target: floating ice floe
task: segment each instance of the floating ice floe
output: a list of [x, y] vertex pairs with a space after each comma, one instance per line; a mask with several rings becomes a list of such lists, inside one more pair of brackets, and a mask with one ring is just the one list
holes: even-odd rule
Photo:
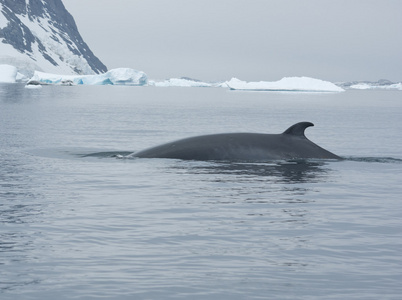
[[402, 83], [397, 83], [386, 85], [378, 85], [367, 83], [360, 83], [352, 85], [348, 88], [355, 89], [365, 90], [370, 89], [377, 89], [396, 90], [402, 90]]
[[239, 90], [262, 91], [284, 91], [307, 92], [341, 92], [345, 90], [330, 82], [312, 78], [308, 77], [285, 77], [280, 80], [273, 82], [259, 81], [261, 82], [248, 82], [242, 81], [236, 78], [232, 78], [231, 80], [224, 83], [223, 86], [226, 84], [226, 86], [233, 90]]
[[42, 85], [25, 85], [25, 88], [28, 89], [41, 89], [42, 87]]
[[159, 87], [210, 87], [214, 86], [213, 84], [204, 82], [198, 80], [187, 78], [172, 78], [162, 81], [149, 81], [149, 85], [151, 85]]
[[148, 81], [147, 75], [143, 72], [128, 68], [116, 68], [118, 69], [113, 69], [105, 73], [96, 75], [64, 75], [52, 74], [36, 71], [35, 72], [32, 78], [28, 81], [28, 85], [48, 84], [59, 85], [126, 85], [139, 86], [146, 85]]

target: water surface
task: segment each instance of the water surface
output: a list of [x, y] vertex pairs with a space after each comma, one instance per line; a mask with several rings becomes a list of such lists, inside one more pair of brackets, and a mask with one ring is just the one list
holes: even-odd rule
[[[239, 92], [216, 88], [175, 88], [96, 86], [68, 87], [46, 86], [39, 90], [28, 90], [17, 84], [2, 84], [0, 88], [0, 299], [11, 299], [324, 299], [400, 299], [402, 295], [402, 223], [401, 219], [402, 131], [400, 91], [363, 91], [349, 90], [343, 93], [285, 93]], [[306, 130], [307, 138], [346, 159], [342, 161], [244, 162], [204, 162], [161, 159], [124, 159], [131, 152], [176, 139], [195, 135], [224, 132], [247, 132], [280, 133], [298, 121], [312, 121], [316, 126]]]

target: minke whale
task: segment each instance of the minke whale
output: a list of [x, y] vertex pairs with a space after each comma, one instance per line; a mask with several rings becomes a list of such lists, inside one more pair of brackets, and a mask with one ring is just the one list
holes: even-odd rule
[[281, 134], [243, 133], [227, 133], [206, 135], [191, 137], [171, 142], [133, 153], [132, 156], [142, 158], [163, 158], [206, 161], [210, 160], [241, 161], [256, 161], [279, 160], [304, 159], [341, 159], [340, 157], [322, 148], [311, 141], [305, 136], [304, 132], [307, 127], [314, 126], [312, 122], [300, 122], [290, 127]]

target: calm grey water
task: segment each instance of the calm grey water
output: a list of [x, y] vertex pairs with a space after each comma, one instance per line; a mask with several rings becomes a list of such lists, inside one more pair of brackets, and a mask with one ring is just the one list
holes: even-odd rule
[[[238, 92], [217, 88], [172, 88], [97, 86], [66, 87], [46, 86], [39, 90], [28, 90], [17, 84], [2, 84], [0, 88], [0, 299], [369, 299], [402, 299], [402, 151], [402, 93], [398, 91], [347, 91], [343, 93], [284, 93]], [[298, 121], [310, 121], [316, 124], [305, 132], [311, 140], [346, 159], [342, 161], [269, 162], [261, 163], [198, 162], [161, 159], [128, 159], [113, 157], [182, 137], [219, 132], [254, 132], [279, 133]]]

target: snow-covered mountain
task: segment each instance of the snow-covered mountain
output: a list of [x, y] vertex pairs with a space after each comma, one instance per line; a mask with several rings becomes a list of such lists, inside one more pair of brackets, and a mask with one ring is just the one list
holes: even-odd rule
[[106, 67], [92, 52], [79, 34], [77, 27], [73, 18], [64, 6], [61, 0], [0, 0], [0, 64], [9, 64], [17, 67], [18, 71], [28, 77], [32, 76], [34, 70], [63, 74], [99, 74], [107, 71]]

